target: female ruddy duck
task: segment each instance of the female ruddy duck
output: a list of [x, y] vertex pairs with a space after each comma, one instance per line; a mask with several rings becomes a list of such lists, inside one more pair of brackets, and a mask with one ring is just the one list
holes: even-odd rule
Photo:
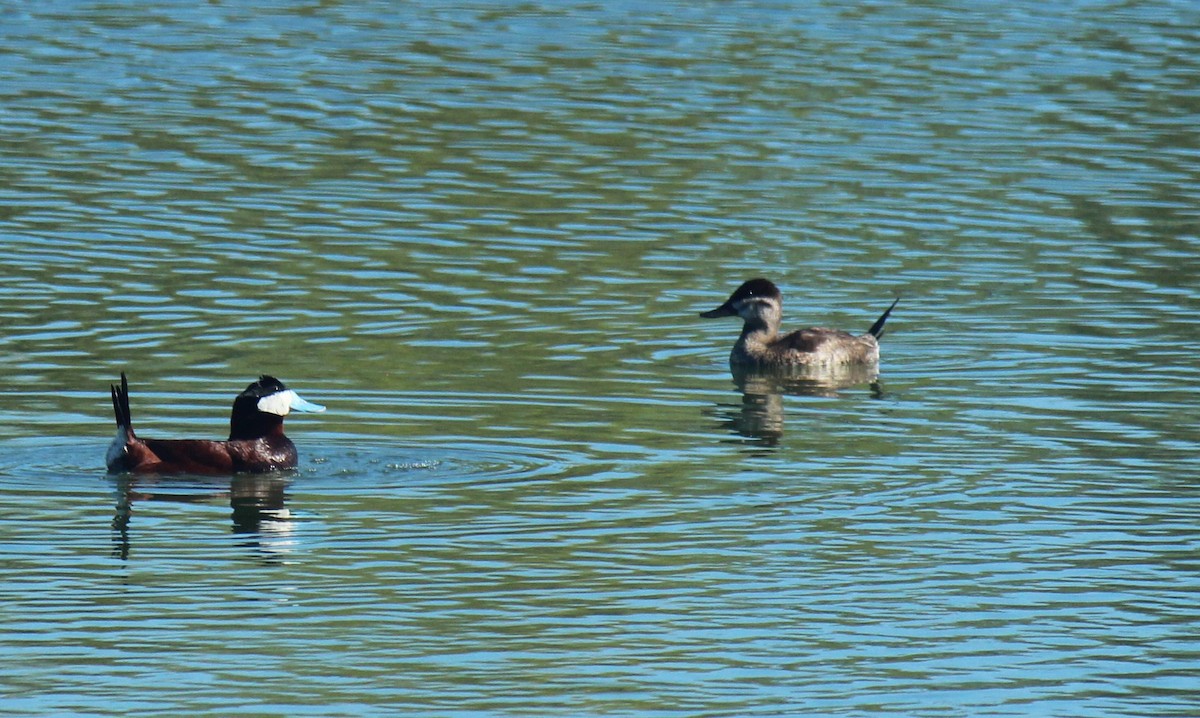
[[739, 315], [744, 321], [743, 329], [730, 354], [730, 365], [749, 368], [779, 368], [806, 367], [817, 368], [876, 364], [879, 359], [878, 338], [882, 335], [884, 324], [899, 298], [884, 312], [865, 334], [858, 336], [839, 330], [824, 328], [806, 328], [782, 336], [778, 334], [782, 316], [782, 294], [770, 280], [757, 278], [745, 282], [720, 307], [700, 314], [704, 319]]
[[247, 387], [234, 401], [231, 416], [231, 429], [228, 441], [183, 439], [179, 440], [140, 439], [136, 436], [131, 421], [127, 380], [123, 371], [120, 386], [111, 385], [111, 394], [118, 430], [107, 454], [108, 472], [229, 474], [241, 472], [261, 472], [295, 469], [298, 461], [297, 449], [283, 433], [283, 419], [290, 411], [321, 412], [325, 407], [305, 401], [276, 378], [265, 375]]

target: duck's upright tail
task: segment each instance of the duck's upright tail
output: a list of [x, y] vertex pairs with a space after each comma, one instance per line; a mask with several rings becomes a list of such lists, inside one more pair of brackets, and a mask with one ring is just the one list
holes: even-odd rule
[[127, 378], [125, 373], [122, 371], [120, 386], [110, 384], [110, 388], [116, 423], [118, 428], [132, 431]]
[[126, 375], [122, 371], [120, 386], [110, 385], [111, 394], [117, 428], [116, 435], [111, 443], [106, 456], [107, 468], [111, 471], [120, 471], [126, 468], [126, 457], [129, 444], [136, 439], [131, 423], [128, 388]]
[[870, 328], [867, 333], [877, 339], [881, 338], [884, 331], [884, 326], [892, 311], [900, 300], [898, 296], [890, 307], [882, 314]]

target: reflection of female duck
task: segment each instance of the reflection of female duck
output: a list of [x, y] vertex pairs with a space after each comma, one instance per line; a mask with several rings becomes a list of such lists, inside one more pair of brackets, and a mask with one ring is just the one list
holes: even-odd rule
[[882, 386], [878, 381], [878, 367], [874, 365], [842, 365], [830, 367], [810, 366], [761, 368], [734, 364], [732, 371], [735, 386], [742, 395], [742, 401], [736, 412], [731, 412], [726, 421], [727, 426], [743, 436], [762, 440], [768, 445], [775, 445], [783, 437], [785, 420], [783, 399], [784, 395], [836, 397], [847, 387], [868, 384], [871, 397], [878, 399], [883, 396]]
[[731, 365], [757, 368], [814, 367], [834, 367], [848, 365], [869, 365], [879, 361], [878, 338], [882, 335], [884, 325], [898, 299], [886, 310], [865, 334], [858, 336], [839, 330], [824, 328], [806, 328], [781, 336], [779, 330], [782, 318], [782, 294], [768, 279], [756, 278], [743, 283], [720, 307], [699, 315], [706, 318], [738, 316], [744, 320], [743, 329], [730, 354]]
[[122, 372], [120, 386], [112, 386], [111, 391], [118, 432], [107, 453], [107, 467], [110, 472], [227, 474], [239, 472], [259, 472], [294, 469], [298, 461], [296, 447], [283, 431], [283, 419], [291, 411], [324, 411], [324, 407], [306, 401], [274, 377], [264, 376], [247, 387], [235, 400], [232, 408], [230, 438], [226, 441], [141, 439], [135, 435], [131, 422], [127, 378]]
[[758, 367], [742, 365], [733, 365], [731, 371], [735, 384], [742, 393], [835, 397], [847, 388], [862, 385], [870, 385], [873, 394], [881, 395], [882, 389], [879, 383], [879, 368], [877, 364], [848, 364], [831, 366]]

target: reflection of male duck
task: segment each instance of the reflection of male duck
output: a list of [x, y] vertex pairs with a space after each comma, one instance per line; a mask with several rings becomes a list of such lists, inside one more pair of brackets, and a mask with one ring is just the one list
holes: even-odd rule
[[249, 543], [261, 551], [266, 558], [287, 552], [287, 547], [294, 538], [290, 512], [285, 506], [287, 479], [282, 473], [240, 474], [230, 477], [228, 487], [214, 478], [123, 475], [117, 478], [118, 499], [113, 520], [113, 555], [127, 560], [131, 546], [130, 527], [135, 502], [155, 502], [185, 504], [208, 504], [227, 498], [231, 507], [232, 529], [234, 533], [249, 535]]
[[730, 354], [730, 365], [761, 368], [778, 367], [830, 367], [877, 364], [879, 359], [878, 339], [888, 318], [898, 299], [886, 310], [865, 334], [857, 336], [844, 331], [819, 327], [803, 329], [781, 336], [779, 330], [782, 318], [782, 294], [768, 279], [756, 278], [743, 283], [720, 307], [700, 314], [704, 319], [739, 315], [744, 321], [743, 329]]

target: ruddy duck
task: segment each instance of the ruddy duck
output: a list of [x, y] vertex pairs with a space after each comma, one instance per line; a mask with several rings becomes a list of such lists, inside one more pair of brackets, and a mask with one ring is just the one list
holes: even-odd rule
[[260, 472], [295, 469], [299, 458], [294, 443], [283, 434], [283, 419], [290, 411], [321, 412], [325, 407], [305, 401], [274, 377], [264, 375], [256, 382], [249, 385], [235, 400], [232, 406], [230, 435], [228, 441], [182, 439], [178, 440], [139, 439], [132, 428], [126, 374], [122, 372], [120, 386], [110, 386], [118, 431], [107, 453], [107, 467], [110, 472], [231, 474], [241, 472]]
[[876, 364], [879, 359], [878, 339], [883, 332], [884, 325], [899, 298], [884, 312], [865, 334], [857, 336], [844, 331], [819, 327], [803, 329], [782, 336], [778, 334], [782, 316], [782, 294], [770, 280], [757, 278], [745, 282], [719, 307], [699, 315], [705, 318], [740, 316], [744, 321], [743, 329], [730, 354], [731, 365], [750, 368], [831, 367]]

